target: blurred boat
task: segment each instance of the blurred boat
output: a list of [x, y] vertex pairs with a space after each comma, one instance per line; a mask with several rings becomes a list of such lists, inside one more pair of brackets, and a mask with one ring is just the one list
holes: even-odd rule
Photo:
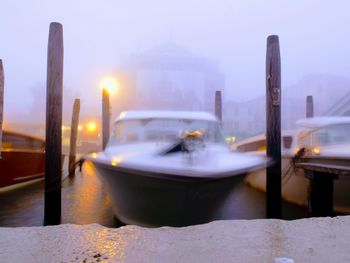
[[159, 226], [163, 225], [180, 226], [207, 222], [213, 219], [215, 212], [228, 195], [243, 178], [249, 172], [266, 167], [266, 158], [258, 156], [252, 156], [240, 153], [232, 153], [223, 139], [218, 121], [212, 114], [204, 112], [148, 111], [129, 111], [121, 114], [114, 124], [113, 133], [104, 152], [92, 154], [87, 157], [91, 162], [97, 173], [103, 180], [112, 198], [114, 215], [121, 221], [128, 224], [136, 224], [146, 226]]
[[44, 140], [27, 135], [4, 130], [3, 132], [0, 165], [0, 190], [4, 191], [14, 186], [18, 186], [31, 181], [43, 178], [44, 174], [45, 150], [45, 144]]
[[321, 117], [317, 118], [307, 119], [298, 121], [297, 124], [299, 131], [297, 137], [297, 150], [304, 148], [305, 152], [303, 158], [308, 161], [311, 161], [315, 164], [329, 164], [330, 166], [341, 166], [350, 171], [350, 117]]
[[[304, 149], [302, 157], [305, 161], [315, 163], [321, 166], [341, 166], [342, 169], [348, 169], [350, 174], [350, 117], [318, 117], [316, 118], [310, 118], [298, 121], [296, 130], [282, 133], [282, 197], [286, 200], [293, 203], [304, 206], [308, 205], [308, 181], [304, 176], [304, 171], [294, 167], [293, 160], [300, 149]], [[334, 210], [339, 213], [350, 213], [350, 180], [349, 176], [340, 176], [340, 178], [334, 181]], [[248, 139], [235, 144], [232, 148], [241, 151], [259, 153], [264, 156], [266, 153], [266, 138], [263, 134], [252, 138]], [[266, 170], [250, 174], [245, 178], [246, 182], [255, 188], [266, 191]]]

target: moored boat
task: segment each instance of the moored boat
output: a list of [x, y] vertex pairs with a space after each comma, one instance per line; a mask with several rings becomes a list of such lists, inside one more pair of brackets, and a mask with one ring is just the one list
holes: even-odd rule
[[[308, 181], [304, 176], [303, 170], [294, 168], [292, 161], [298, 151], [303, 148], [304, 152], [303, 157], [304, 161], [329, 166], [329, 165], [340, 166], [344, 169], [350, 169], [350, 117], [318, 117], [316, 118], [310, 118], [298, 121], [296, 130], [292, 132], [288, 132], [283, 135], [282, 154], [282, 197], [286, 200], [293, 203], [304, 206], [308, 205]], [[350, 213], [350, 180], [349, 176], [340, 176], [340, 178], [334, 181], [334, 210], [339, 213]], [[261, 155], [265, 155], [266, 141], [265, 136], [261, 135], [238, 143], [233, 148], [248, 151], [260, 152]], [[266, 191], [266, 173], [264, 169], [256, 173], [249, 174], [245, 179], [247, 183], [258, 189]], [[288, 141], [288, 146], [286, 147], [285, 141]]]
[[17, 186], [24, 183], [42, 178], [44, 176], [45, 148], [45, 143], [42, 139], [19, 133], [5, 130], [3, 132], [0, 165], [0, 190], [5, 190], [12, 186]]
[[164, 225], [179, 226], [209, 222], [221, 204], [239, 181], [249, 172], [260, 169], [266, 166], [266, 159], [262, 157], [230, 152], [221, 134], [220, 126], [216, 118], [212, 114], [203, 112], [145, 111], [129, 111], [121, 114], [114, 123], [113, 132], [105, 151], [87, 157], [92, 163], [97, 173], [102, 179], [112, 198], [114, 213], [118, 219], [127, 224], [136, 224], [146, 226], [159, 226]]

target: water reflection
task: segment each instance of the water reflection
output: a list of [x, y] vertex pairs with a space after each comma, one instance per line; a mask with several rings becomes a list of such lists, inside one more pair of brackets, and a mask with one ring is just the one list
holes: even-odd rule
[[83, 174], [78, 174], [73, 178], [67, 178], [64, 183], [63, 188], [63, 193], [62, 208], [63, 206], [62, 222], [81, 224], [87, 224], [99, 222], [104, 225], [113, 225], [113, 216], [111, 218], [110, 199], [103, 189], [103, 185], [94, 173], [93, 169], [88, 165], [84, 165]]
[[[102, 185], [89, 166], [85, 165], [82, 173], [77, 172], [75, 178], [66, 178], [62, 183], [62, 223], [86, 224], [97, 223], [111, 227], [120, 225], [114, 220], [111, 209], [109, 196], [105, 192]], [[44, 181], [43, 180], [24, 187], [3, 193], [0, 193], [0, 226], [39, 226], [43, 224], [44, 204]]]
[[[114, 219], [111, 207], [111, 201], [102, 184], [90, 166], [84, 164], [82, 173], [77, 172], [75, 177], [64, 180], [62, 184], [62, 223], [86, 224], [97, 223], [109, 227], [117, 227], [121, 224]], [[0, 227], [35, 226], [39, 226], [43, 224], [44, 205], [44, 182], [40, 181], [25, 187], [0, 194]], [[216, 215], [215, 219], [252, 219], [265, 217], [265, 193], [253, 189], [243, 183], [241, 183], [231, 195], [227, 199]], [[303, 208], [286, 203], [283, 203], [283, 216], [287, 219], [301, 218], [306, 216], [306, 212]]]
[[44, 181], [42, 180], [22, 188], [2, 193], [0, 193], [0, 226], [9, 226], [13, 227], [18, 226], [39, 226], [43, 224], [43, 220], [44, 202], [43, 195]]

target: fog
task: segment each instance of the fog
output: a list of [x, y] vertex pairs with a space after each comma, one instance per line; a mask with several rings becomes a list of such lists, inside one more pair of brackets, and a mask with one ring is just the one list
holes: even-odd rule
[[[265, 67], [266, 37], [271, 34], [278, 34], [280, 39], [282, 65], [282, 93], [298, 99], [302, 103], [303, 95], [315, 95], [316, 113], [318, 105], [326, 103], [317, 98], [317, 87], [321, 87], [334, 95], [326, 104], [330, 106], [350, 90], [350, 18], [348, 14], [350, 4], [348, 0], [334, 1], [307, 0], [303, 1], [258, 0], [236, 1], [232, 0], [210, 1], [189, 0], [165, 1], [156, 0], [146, 1], [38, 1], [1, 0], [0, 9], [0, 57], [3, 61], [5, 73], [5, 123], [26, 122], [44, 122], [47, 45], [49, 23], [55, 21], [63, 24], [64, 34], [64, 120], [69, 123], [73, 98], [80, 97], [82, 104], [82, 115], [98, 115], [100, 111], [100, 82], [103, 77], [112, 75], [119, 71], [124, 57], [143, 54], [155, 47], [171, 45], [180, 47], [194, 56], [212, 61], [218, 68], [224, 79], [223, 97], [225, 102], [240, 103], [264, 96], [265, 88]], [[113, 102], [119, 103], [115, 97], [112, 101], [113, 115], [118, 114], [119, 109]], [[310, 86], [315, 94], [307, 94]], [[123, 84], [119, 88], [122, 94]]]

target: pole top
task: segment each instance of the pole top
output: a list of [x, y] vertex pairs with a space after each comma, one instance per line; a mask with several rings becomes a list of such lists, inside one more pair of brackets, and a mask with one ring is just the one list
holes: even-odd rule
[[271, 35], [267, 37], [267, 44], [272, 44], [277, 43], [279, 42], [279, 38], [278, 35]]
[[53, 27], [61, 27], [62, 29], [62, 24], [58, 22], [51, 22], [50, 24], [50, 28]]

